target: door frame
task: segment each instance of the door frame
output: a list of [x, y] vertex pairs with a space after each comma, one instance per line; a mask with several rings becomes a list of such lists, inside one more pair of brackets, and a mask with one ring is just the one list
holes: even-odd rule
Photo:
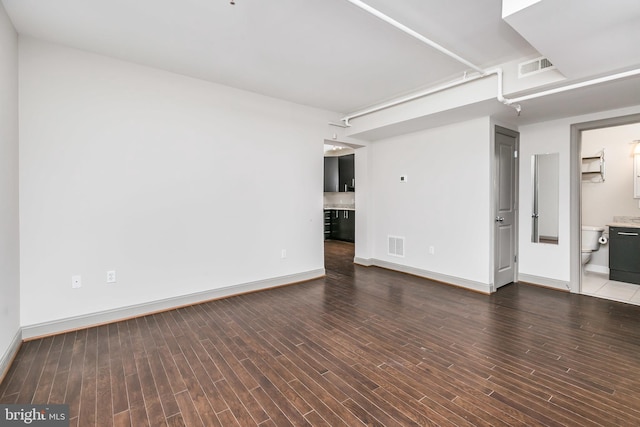
[[570, 126], [570, 220], [570, 275], [569, 282], [570, 292], [575, 293], [582, 293], [581, 238], [582, 213], [581, 174], [581, 166], [582, 132], [584, 131], [632, 124], [640, 122], [640, 114], [633, 114], [629, 115], [608, 118], [574, 124]]
[[[515, 138], [515, 151], [516, 155], [514, 161], [514, 219], [513, 223], [514, 231], [513, 236], [514, 254], [518, 260], [519, 236], [519, 180], [520, 158], [519, 153], [520, 135], [518, 131], [494, 124], [492, 133], [491, 162], [492, 192], [491, 215], [490, 219], [491, 223], [491, 257], [492, 261], [491, 266], [491, 292], [495, 292], [498, 288], [495, 281], [495, 274], [497, 266], [496, 249], [496, 232], [495, 219], [497, 215], [497, 203], [498, 185], [496, 173], [495, 156], [496, 143], [495, 145], [496, 135], [499, 133]], [[513, 275], [513, 282], [517, 282], [519, 267], [519, 262], [514, 260]]]

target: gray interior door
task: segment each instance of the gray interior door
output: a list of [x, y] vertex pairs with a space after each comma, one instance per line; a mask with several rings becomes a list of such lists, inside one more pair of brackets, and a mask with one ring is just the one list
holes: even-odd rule
[[518, 141], [518, 133], [513, 131], [496, 126], [495, 135], [495, 194], [494, 243], [495, 247], [494, 266], [494, 282], [496, 289], [514, 281], [516, 276], [516, 249], [517, 227], [516, 209], [517, 205], [517, 160], [516, 156]]

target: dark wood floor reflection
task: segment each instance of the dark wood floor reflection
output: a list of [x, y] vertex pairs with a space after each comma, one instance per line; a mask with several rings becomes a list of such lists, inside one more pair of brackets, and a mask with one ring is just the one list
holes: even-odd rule
[[361, 425], [526, 426], [635, 426], [640, 425], [640, 307], [524, 285], [509, 285], [491, 297], [377, 268], [353, 266], [353, 244], [327, 241], [327, 278], [231, 298], [24, 343], [0, 390], [1, 403], [69, 403], [73, 426], [111, 425], [270, 426], [302, 425], [349, 426]]

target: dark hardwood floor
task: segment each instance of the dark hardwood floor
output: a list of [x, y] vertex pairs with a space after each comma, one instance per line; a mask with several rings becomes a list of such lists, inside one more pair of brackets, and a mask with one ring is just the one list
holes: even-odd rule
[[24, 343], [0, 388], [0, 403], [69, 403], [72, 425], [195, 426], [377, 425], [510, 426], [636, 426], [640, 425], [640, 307], [519, 284], [507, 286], [488, 296], [373, 267], [353, 266], [353, 244], [327, 241], [326, 278], [257, 293], [243, 295]]

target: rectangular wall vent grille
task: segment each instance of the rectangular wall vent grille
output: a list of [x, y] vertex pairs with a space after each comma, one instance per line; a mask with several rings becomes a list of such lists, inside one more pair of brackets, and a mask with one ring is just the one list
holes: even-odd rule
[[393, 256], [404, 257], [404, 237], [388, 236], [388, 254]]
[[525, 62], [519, 64], [518, 69], [518, 77], [520, 78], [534, 74], [554, 69], [556, 68], [547, 58], [542, 57]]

